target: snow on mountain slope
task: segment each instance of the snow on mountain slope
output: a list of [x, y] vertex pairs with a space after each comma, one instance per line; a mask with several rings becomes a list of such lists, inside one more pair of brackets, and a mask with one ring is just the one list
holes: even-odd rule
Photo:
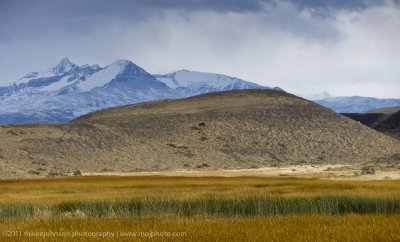
[[[272, 89], [269, 87], [263, 86], [236, 78], [220, 74], [209, 73], [185, 70], [181, 70], [173, 73], [162, 75], [154, 75], [158, 80], [164, 83], [169, 87], [173, 89], [179, 90], [187, 95], [195, 95], [210, 92], [230, 90], [237, 89]], [[273, 88], [273, 89], [282, 91], [282, 89], [278, 88]]]
[[90, 76], [84, 81], [83, 81], [78, 84], [78, 89], [81, 91], [86, 92], [84, 91], [89, 91], [96, 87], [101, 87], [105, 85], [110, 82], [110, 80], [114, 79], [126, 66], [128, 62], [118, 61], [111, 65], [98, 72], [97, 72]]
[[69, 76], [64, 76], [58, 81], [52, 83], [48, 85], [41, 88], [41, 91], [53, 91], [61, 89], [64, 87], [68, 86], [68, 85], [72, 84], [70, 80], [72, 78]]

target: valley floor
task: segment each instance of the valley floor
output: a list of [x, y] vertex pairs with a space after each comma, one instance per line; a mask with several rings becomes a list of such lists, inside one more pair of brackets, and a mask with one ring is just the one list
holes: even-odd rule
[[340, 180], [400, 180], [400, 169], [386, 169], [374, 171], [374, 174], [362, 174], [361, 166], [334, 164], [315, 164], [313, 165], [294, 165], [278, 167], [268, 167], [249, 169], [203, 170], [182, 170], [172, 171], [150, 172], [106, 172], [96, 173], [94, 172], [82, 173], [86, 176], [165, 176], [201, 177], [207, 177], [211, 176], [218, 177], [258, 176], [261, 177], [301, 177], [325, 179]]

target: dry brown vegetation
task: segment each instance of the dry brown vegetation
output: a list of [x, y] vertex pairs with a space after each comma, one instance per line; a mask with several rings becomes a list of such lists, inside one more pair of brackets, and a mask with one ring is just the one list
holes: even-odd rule
[[395, 159], [400, 152], [400, 142], [320, 106], [292, 95], [274, 91], [246, 90], [207, 94], [180, 100], [167, 100], [120, 107], [95, 112], [79, 118], [69, 123], [57, 125], [45, 124], [17, 125], [3, 125], [0, 129], [0, 177], [54, 176], [62, 174], [73, 175], [75, 171], [86, 172], [112, 172], [159, 171], [182, 169], [191, 170], [236, 169], [272, 166], [291, 164], [328, 163], [353, 164], [371, 162], [383, 164], [388, 161], [397, 166], [399, 162]]

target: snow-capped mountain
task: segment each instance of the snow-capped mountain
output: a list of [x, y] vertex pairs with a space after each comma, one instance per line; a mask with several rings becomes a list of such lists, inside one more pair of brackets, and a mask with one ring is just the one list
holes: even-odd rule
[[180, 97], [179, 93], [169, 88], [150, 74], [138, 66], [131, 62], [126, 60], [119, 60], [108, 66], [102, 68], [97, 65], [89, 66], [90, 65], [77, 66], [65, 58], [57, 65], [44, 72], [35, 72], [29, 73], [19, 80], [8, 86], [0, 88], [0, 123], [48, 122], [55, 122], [66, 121], [78, 116], [98, 109], [146, 101], [168, 98], [173, 98]]
[[237, 89], [272, 89], [282, 91], [284, 91], [278, 87], [272, 88], [265, 86], [261, 86], [257, 84], [232, 77], [220, 74], [183, 70], [181, 70], [176, 72], [163, 75], [154, 75], [158, 80], [166, 84], [171, 89], [177, 90], [181, 93], [186, 96], [196, 95], [204, 93]]
[[[141, 102], [170, 98], [181, 98], [209, 92], [237, 89], [271, 89], [284, 91], [278, 87], [271, 88], [225, 75], [183, 70], [163, 75], [153, 75], [128, 60], [119, 60], [108, 66], [104, 67], [97, 65], [85, 65], [79, 66], [72, 63], [65, 57], [61, 62], [45, 71], [39, 72], [30, 72], [18, 80], [0, 88], [0, 123], [58, 122], [68, 121], [76, 117], [99, 109]], [[330, 108], [336, 112], [347, 113], [364, 112], [374, 109], [395, 106], [400, 106], [400, 99], [379, 99], [367, 97], [332, 97], [326, 92], [318, 95], [304, 97], [326, 107]]]
[[361, 113], [369, 111], [374, 109], [383, 108], [389, 107], [400, 106], [400, 99], [380, 99], [369, 97], [351, 96], [346, 97], [328, 97], [321, 99], [311, 100], [321, 105], [331, 109], [336, 112], [341, 113]]
[[[85, 65], [79, 66], [72, 63], [65, 57], [59, 64], [42, 72], [30, 72], [18, 80], [0, 88], [0, 123], [58, 122], [68, 121], [76, 117], [99, 109], [160, 99], [186, 97], [207, 92], [237, 89], [269, 89], [262, 86], [235, 78], [217, 74], [183, 71], [165, 75], [152, 75], [130, 61], [126, 60], [119, 60], [110, 65], [103, 68], [97, 65]], [[273, 89], [280, 90], [278, 87]]]

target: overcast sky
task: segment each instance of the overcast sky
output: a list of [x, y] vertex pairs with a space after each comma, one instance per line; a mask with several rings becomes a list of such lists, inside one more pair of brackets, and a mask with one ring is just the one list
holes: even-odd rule
[[167, 73], [182, 69], [221, 73], [269, 86], [278, 86], [290, 92], [305, 95], [326, 91], [335, 96], [359, 95], [364, 96], [400, 98], [400, 0], [379, 1], [375, 0], [280, 0], [63, 0], [0, 0], [0, 84], [6, 84], [18, 79], [27, 72], [47, 69], [66, 57], [76, 64], [98, 64], [104, 67], [118, 59], [130, 59], [151, 73]]

